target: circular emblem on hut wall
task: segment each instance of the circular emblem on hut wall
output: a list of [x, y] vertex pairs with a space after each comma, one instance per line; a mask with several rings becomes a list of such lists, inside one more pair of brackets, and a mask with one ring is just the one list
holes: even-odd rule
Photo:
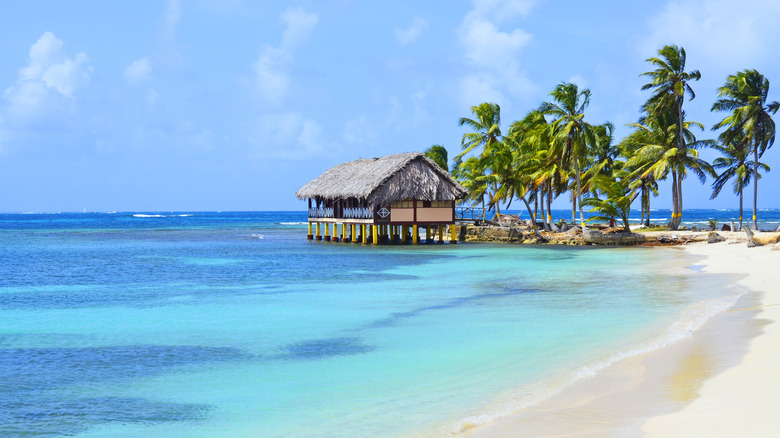
[[378, 212], [377, 214], [382, 218], [385, 218], [390, 215], [390, 211], [385, 208], [381, 208]]

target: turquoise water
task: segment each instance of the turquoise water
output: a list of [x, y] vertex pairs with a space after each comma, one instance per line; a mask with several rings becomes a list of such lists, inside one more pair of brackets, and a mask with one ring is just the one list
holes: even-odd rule
[[713, 286], [712, 279], [698, 276], [680, 251], [484, 245], [371, 246], [306, 241], [303, 213], [191, 213], [0, 215], [0, 436], [169, 437], [348, 437], [447, 436], [469, 423], [479, 423], [520, 410], [623, 357], [650, 351], [687, 334], [735, 301], [738, 292]]

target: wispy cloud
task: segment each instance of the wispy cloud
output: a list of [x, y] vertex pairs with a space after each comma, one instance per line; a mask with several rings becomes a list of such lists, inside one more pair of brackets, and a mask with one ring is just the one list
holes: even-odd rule
[[255, 148], [255, 156], [259, 158], [273, 158], [289, 160], [300, 160], [322, 155], [326, 147], [326, 143], [323, 138], [322, 126], [313, 119], [304, 117], [300, 112], [291, 111], [287, 112], [264, 114], [254, 119], [250, 126], [250, 142]]
[[408, 28], [395, 30], [395, 35], [398, 42], [403, 45], [407, 45], [416, 41], [422, 34], [428, 30], [428, 24], [426, 20], [416, 17], [413, 22]]
[[655, 55], [658, 49], [667, 44], [676, 44], [685, 48], [689, 55], [697, 56], [703, 62], [714, 67], [722, 67], [729, 71], [753, 67], [745, 63], [775, 56], [774, 48], [780, 37], [780, 28], [776, 24], [776, 17], [780, 16], [780, 3], [775, 0], [747, 0], [740, 2], [737, 8], [734, 3], [727, 0], [672, 0], [657, 8], [659, 12], [651, 16], [647, 23], [649, 31], [639, 45], [642, 56], [650, 57]]
[[535, 1], [529, 0], [473, 0], [473, 9], [468, 12], [462, 22], [458, 32], [461, 43], [465, 49], [465, 60], [472, 70], [460, 80], [461, 97], [466, 105], [476, 105], [487, 99], [500, 103], [507, 100], [505, 94], [516, 96], [533, 89], [533, 85], [521, 69], [520, 58], [521, 51], [532, 39], [532, 35], [519, 28], [506, 31], [500, 29], [499, 24], [512, 18], [528, 14]]
[[152, 64], [148, 58], [140, 58], [129, 65], [124, 72], [124, 78], [131, 83], [137, 83], [149, 78], [152, 71]]
[[307, 12], [303, 7], [296, 8], [289, 8], [280, 15], [280, 19], [286, 26], [280, 46], [276, 47], [267, 44], [261, 51], [259, 57], [254, 65], [258, 89], [265, 100], [272, 103], [278, 103], [288, 90], [290, 83], [288, 71], [289, 66], [293, 60], [293, 50], [308, 40], [318, 22], [317, 14]]

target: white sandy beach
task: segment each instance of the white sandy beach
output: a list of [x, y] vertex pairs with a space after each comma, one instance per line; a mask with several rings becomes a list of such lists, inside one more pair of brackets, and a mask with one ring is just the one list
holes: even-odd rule
[[618, 362], [594, 377], [578, 383], [561, 394], [526, 411], [464, 432], [466, 437], [660, 437], [780, 437], [780, 416], [774, 409], [780, 402], [780, 325], [775, 323], [780, 320], [780, 252], [777, 245], [747, 248], [743, 233], [721, 233], [729, 237], [729, 241], [715, 244], [695, 243], [682, 247], [688, 254], [702, 258], [695, 263], [705, 274], [727, 274], [738, 282], [733, 287], [749, 290], [732, 309], [715, 317], [690, 337], [657, 351]]
[[775, 247], [747, 248], [745, 244], [732, 244], [720, 243], [711, 245], [703, 244], [691, 245], [684, 248], [691, 253], [706, 256], [704, 272], [746, 274], [738, 283], [749, 289], [758, 299], [758, 317], [765, 322], [761, 333], [750, 342], [747, 353], [739, 364], [705, 381], [699, 392], [699, 396], [678, 412], [649, 419], [641, 428], [647, 437], [773, 437], [780, 436], [780, 414], [776, 411], [780, 402], [780, 323], [780, 264], [780, 251], [774, 251]]

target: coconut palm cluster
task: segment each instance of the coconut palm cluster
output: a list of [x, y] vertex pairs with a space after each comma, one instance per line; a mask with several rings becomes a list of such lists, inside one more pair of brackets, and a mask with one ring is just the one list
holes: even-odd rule
[[[592, 124], [585, 117], [591, 98], [591, 91], [569, 82], [560, 82], [550, 94], [550, 99], [529, 112], [522, 120], [512, 122], [506, 132], [502, 132], [500, 109], [497, 103], [484, 103], [471, 107], [472, 116], [461, 118], [458, 125], [469, 129], [462, 137], [462, 152], [455, 156], [450, 171], [470, 192], [465, 202], [484, 207], [500, 218], [502, 205], [508, 208], [514, 200], [521, 200], [535, 224], [539, 221], [545, 229], [552, 229], [551, 204], [554, 199], [565, 194], [571, 198], [573, 224], [578, 220], [585, 229], [584, 206], [597, 214], [591, 220], [619, 220], [628, 231], [628, 217], [632, 203], [639, 196], [643, 223], [649, 226], [650, 199], [658, 194], [658, 182], [671, 178], [672, 198], [672, 216], [668, 226], [676, 230], [681, 224], [683, 209], [682, 181], [692, 174], [705, 184], [707, 177], [713, 178], [713, 199], [729, 182], [740, 200], [740, 229], [742, 225], [742, 192], [753, 183], [753, 229], [757, 229], [758, 180], [770, 167], [759, 161], [775, 140], [775, 124], [772, 117], [780, 107], [780, 103], [768, 100], [769, 80], [755, 70], [744, 70], [728, 76], [718, 92], [712, 111], [724, 113], [724, 118], [710, 129], [718, 133], [716, 140], [698, 140], [695, 133], [705, 131], [704, 125], [688, 119], [684, 107], [685, 101], [696, 98], [692, 84], [702, 76], [698, 70], [686, 71], [686, 51], [681, 47], [669, 45], [660, 49], [657, 56], [646, 60], [653, 69], [640, 75], [648, 80], [642, 88], [651, 94], [641, 108], [641, 118], [630, 125], [632, 132], [618, 143], [614, 140], [612, 123]], [[435, 144], [424, 153], [443, 167], [447, 167], [447, 149]], [[722, 155], [710, 163], [700, 158], [702, 148], [712, 148]]]

